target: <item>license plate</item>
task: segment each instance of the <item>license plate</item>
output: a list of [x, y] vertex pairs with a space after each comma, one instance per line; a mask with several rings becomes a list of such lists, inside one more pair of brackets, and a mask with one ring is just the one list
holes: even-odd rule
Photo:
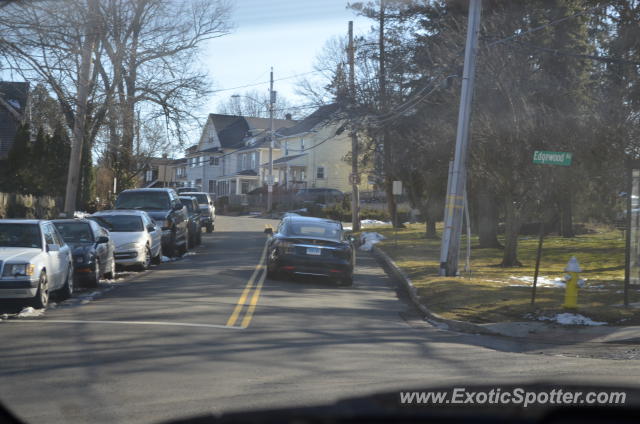
[[307, 250], [307, 255], [321, 255], [321, 250], [320, 248], [312, 247], [308, 247]]

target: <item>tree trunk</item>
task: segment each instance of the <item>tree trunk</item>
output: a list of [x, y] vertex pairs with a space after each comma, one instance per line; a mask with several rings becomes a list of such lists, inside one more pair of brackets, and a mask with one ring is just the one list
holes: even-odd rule
[[560, 204], [561, 212], [561, 218], [560, 222], [561, 230], [561, 236], [565, 238], [571, 238], [576, 236], [573, 230], [572, 209], [572, 200], [570, 195], [566, 194], [562, 199]]
[[428, 216], [427, 215], [426, 222], [426, 238], [431, 239], [437, 239], [438, 237], [436, 231], [436, 221]]
[[479, 247], [482, 248], [504, 248], [499, 242], [497, 237], [498, 217], [498, 209], [495, 202], [495, 198], [486, 191], [481, 189], [478, 193], [477, 198], [478, 211], [477, 228], [479, 239]]
[[522, 266], [517, 257], [518, 237], [521, 224], [521, 216], [520, 212], [509, 196], [506, 200], [505, 238], [505, 242], [503, 260], [501, 264], [502, 267], [511, 267]]

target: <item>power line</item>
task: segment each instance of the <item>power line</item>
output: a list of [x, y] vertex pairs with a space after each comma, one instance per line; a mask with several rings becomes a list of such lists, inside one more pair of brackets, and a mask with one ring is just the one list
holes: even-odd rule
[[568, 51], [538, 46], [528, 43], [517, 41], [511, 41], [511, 45], [517, 45], [521, 46], [521, 49], [528, 48], [558, 56], [565, 56], [578, 58], [582, 59], [593, 60], [610, 63], [628, 64], [631, 65], [640, 66], [640, 62], [624, 59], [605, 56], [592, 55], [575, 53]]
[[[217, 93], [222, 92], [229, 91], [257, 86], [268, 84], [271, 82], [269, 81], [265, 81], [261, 82], [253, 83], [234, 87], [226, 88], [215, 90], [213, 90], [213, 93]], [[296, 74], [279, 78], [273, 80], [275, 81], [280, 81], [299, 77], [301, 76], [313, 74], [330, 70], [332, 70], [328, 68], [326, 69], [320, 69], [303, 73]]]
[[497, 40], [485, 45], [486, 48], [499, 44], [539, 31], [546, 28], [550, 26], [556, 25], [567, 20], [590, 13], [599, 8], [599, 6], [594, 6], [594, 7], [560, 18], [556, 20], [551, 21], [547, 23], [533, 28], [527, 31], [516, 33], [504, 38]]

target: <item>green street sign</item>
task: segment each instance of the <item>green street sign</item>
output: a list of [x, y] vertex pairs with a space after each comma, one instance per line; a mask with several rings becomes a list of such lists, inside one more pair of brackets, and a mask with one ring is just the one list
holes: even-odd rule
[[555, 165], [566, 166], [570, 166], [572, 161], [572, 153], [568, 152], [539, 151], [534, 151], [533, 160], [533, 164]]

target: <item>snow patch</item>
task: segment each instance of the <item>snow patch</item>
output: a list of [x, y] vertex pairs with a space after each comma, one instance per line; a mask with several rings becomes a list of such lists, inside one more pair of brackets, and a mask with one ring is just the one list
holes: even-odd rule
[[17, 315], [17, 317], [21, 318], [32, 317], [38, 317], [44, 314], [45, 310], [43, 309], [33, 309], [35, 308], [29, 306], [22, 309]]
[[373, 245], [385, 239], [384, 236], [376, 232], [362, 232], [360, 238], [361, 245], [359, 248], [360, 250], [365, 251], [372, 251]]
[[176, 258], [171, 258], [166, 256], [162, 256], [161, 259], [161, 260], [163, 263], [166, 262], [172, 262], [176, 260]]
[[[538, 276], [537, 282], [537, 286], [540, 287], [565, 288], [566, 284], [562, 278], [558, 278], [552, 279], [547, 276]], [[510, 276], [509, 279], [520, 282], [520, 284], [510, 284], [510, 286], [519, 287], [531, 287], [533, 284], [534, 276]]]
[[361, 220], [361, 225], [363, 228], [368, 227], [372, 227], [384, 225], [391, 225], [391, 222], [386, 222], [378, 220], [368, 219], [364, 219], [366, 220]]
[[537, 318], [538, 320], [545, 321], [552, 321], [562, 325], [575, 325], [596, 326], [607, 325], [607, 322], [598, 322], [591, 319], [580, 314], [568, 313], [560, 313], [552, 317], [542, 316]]
[[192, 256], [196, 255], [196, 252], [190, 251], [187, 252], [183, 254], [185, 255], [182, 255], [183, 257], [188, 256]]

